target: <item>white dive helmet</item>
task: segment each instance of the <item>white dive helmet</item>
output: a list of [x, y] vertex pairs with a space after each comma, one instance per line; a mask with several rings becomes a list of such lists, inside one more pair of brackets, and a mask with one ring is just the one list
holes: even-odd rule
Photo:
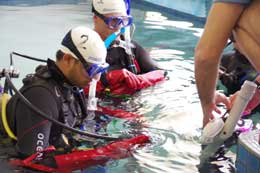
[[105, 63], [107, 52], [107, 50], [102, 39], [101, 38], [98, 33], [97, 33], [93, 30], [87, 27], [83, 26], [79, 26], [70, 30], [65, 36], [62, 41], [60, 50], [65, 53], [70, 54], [75, 58], [79, 60], [83, 63], [88, 62], [86, 63], [100, 64]]
[[120, 13], [124, 16], [126, 16], [127, 15], [126, 10], [126, 5], [124, 0], [93, 0], [92, 3], [94, 8], [98, 13], [103, 14], [116, 13]]

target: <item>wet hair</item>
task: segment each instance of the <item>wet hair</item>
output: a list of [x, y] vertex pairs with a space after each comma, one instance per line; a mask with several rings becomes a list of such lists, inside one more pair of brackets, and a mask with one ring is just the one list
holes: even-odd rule
[[62, 60], [62, 59], [64, 55], [64, 53], [60, 50], [59, 49], [56, 53], [56, 60], [58, 61]]

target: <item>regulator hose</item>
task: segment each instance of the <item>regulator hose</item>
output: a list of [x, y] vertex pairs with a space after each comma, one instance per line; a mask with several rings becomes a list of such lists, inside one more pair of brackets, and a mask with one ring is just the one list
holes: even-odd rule
[[[10, 77], [9, 74], [6, 74], [6, 81], [19, 97], [24, 104], [25, 104], [33, 111], [43, 118], [48, 120], [59, 126], [63, 127], [63, 128], [75, 133], [86, 136], [96, 138], [102, 139], [110, 141], [113, 141], [123, 139], [120, 137], [105, 136], [92, 133], [82, 131], [65, 125], [65, 124], [58, 121], [45, 115], [44, 113], [35, 106], [27, 99], [24, 97], [22, 93], [18, 90], [17, 89], [12, 82]], [[2, 110], [2, 112], [6, 111], [6, 106], [5, 109]], [[17, 138], [13, 135], [12, 134], [12, 138]], [[6, 120], [6, 116], [5, 116], [5, 120]], [[11, 135], [11, 132], [10, 134], [7, 135]], [[9, 127], [8, 125], [7, 129]], [[9, 129], [10, 131], [10, 128]]]

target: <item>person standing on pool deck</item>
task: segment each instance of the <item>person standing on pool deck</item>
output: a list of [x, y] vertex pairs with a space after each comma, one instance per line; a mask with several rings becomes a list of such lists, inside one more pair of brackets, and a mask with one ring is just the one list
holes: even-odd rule
[[243, 54], [247, 57], [258, 72], [260, 71], [260, 63], [259, 59], [260, 53], [260, 29], [259, 31], [260, 21], [258, 19], [260, 15], [260, 1], [256, 0], [255, 1], [249, 0], [214, 0], [213, 4], [209, 13], [203, 34], [199, 41], [195, 50], [195, 75], [198, 92], [203, 112], [203, 125], [204, 127], [213, 116], [213, 111], [220, 113], [220, 111], [216, 105], [222, 102], [226, 105], [227, 109], [231, 109], [231, 101], [223, 94], [216, 92], [216, 85], [218, 77], [218, 71], [221, 54], [232, 32], [233, 32], [236, 42]]

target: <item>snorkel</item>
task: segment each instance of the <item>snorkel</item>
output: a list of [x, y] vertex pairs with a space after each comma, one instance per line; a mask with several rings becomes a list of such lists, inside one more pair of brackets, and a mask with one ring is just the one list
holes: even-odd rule
[[88, 73], [91, 78], [91, 82], [89, 84], [89, 89], [87, 105], [87, 116], [84, 120], [85, 123], [83, 123], [80, 129], [84, 131], [88, 130], [95, 134], [96, 131], [96, 121], [93, 119], [96, 117], [95, 112], [97, 109], [97, 103], [98, 99], [96, 96], [96, 90], [97, 80], [99, 80], [101, 73], [103, 73], [108, 67], [109, 66], [108, 63], [103, 63], [101, 64], [93, 64]]
[[106, 48], [108, 49], [111, 44], [120, 34], [125, 33], [125, 28], [124, 27], [119, 30], [120, 31], [115, 32], [108, 36], [104, 42]]
[[125, 0], [126, 7], [126, 11], [127, 15], [130, 15], [130, 0]]
[[[133, 54], [131, 47], [131, 43], [130, 30], [130, 25], [129, 27], [125, 27], [124, 37], [125, 39], [126, 45], [125, 49], [127, 54], [128, 54], [128, 63], [130, 71], [134, 73], [135, 74], [137, 74], [137, 69], [134, 63], [134, 59]], [[130, 0], [125, 0], [126, 8], [127, 15], [130, 15]]]
[[94, 79], [92, 79], [89, 86], [88, 102], [87, 106], [87, 110], [92, 112], [93, 111], [97, 110], [97, 102], [98, 98], [94, 97], [96, 96], [96, 87], [97, 81]]
[[97, 80], [99, 80], [101, 73], [105, 72], [109, 66], [109, 64], [107, 63], [103, 63], [99, 64], [93, 64], [86, 70], [88, 75], [91, 79], [89, 90], [88, 101], [87, 110], [89, 111], [93, 111], [97, 110], [97, 98], [95, 97], [96, 93], [96, 88]]
[[[94, 78], [92, 78], [90, 83], [89, 86], [88, 100], [87, 109], [88, 113], [87, 120], [92, 120], [95, 116], [95, 112], [97, 109], [97, 104], [98, 98], [96, 98], [96, 90], [97, 80]], [[106, 48], [108, 48], [111, 44], [120, 34], [124, 32], [125, 29], [124, 28], [120, 28], [122, 29], [117, 32], [113, 33], [109, 36], [108, 37], [104, 42]], [[100, 71], [100, 73], [104, 72], [108, 67], [109, 66], [106, 62], [105, 64], [107, 65], [103, 67], [102, 71]], [[93, 77], [92, 72], [90, 72], [88, 71], [89, 76], [92, 77]]]
[[[115, 39], [116, 41], [116, 39], [120, 34], [124, 34], [126, 32], [126, 28], [128, 27], [122, 27], [120, 30], [115, 32], [108, 36], [104, 42], [105, 43], [105, 47], [108, 49], [111, 44]], [[126, 0], [125, 5], [126, 3], [126, 11], [127, 15], [130, 15], [130, 1], [128, 0]]]
[[83, 126], [81, 126], [81, 130], [88, 130], [92, 132], [95, 132], [95, 124], [94, 118], [96, 117], [95, 112], [97, 109], [97, 104], [98, 98], [96, 96], [96, 90], [97, 80], [93, 78], [89, 84], [88, 102], [87, 103], [87, 116], [84, 121], [85, 122]]

